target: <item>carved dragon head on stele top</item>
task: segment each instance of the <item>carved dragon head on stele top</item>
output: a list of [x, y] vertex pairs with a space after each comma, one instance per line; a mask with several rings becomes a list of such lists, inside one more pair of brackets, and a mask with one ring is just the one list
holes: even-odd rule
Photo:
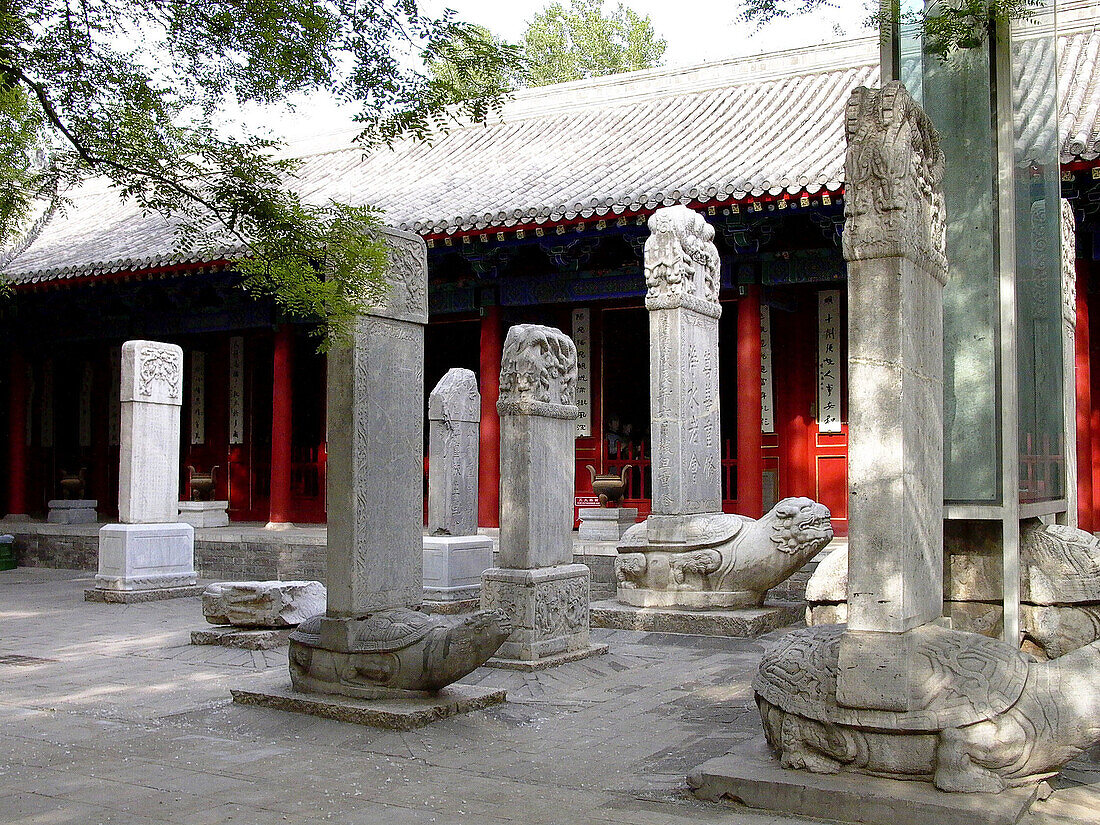
[[927, 114], [898, 81], [890, 81], [882, 89], [855, 88], [847, 104], [845, 128], [848, 145], [845, 163], [845, 222], [842, 241], [845, 260], [854, 261], [891, 257], [908, 257], [930, 271], [942, 284], [947, 279], [945, 206], [942, 188], [945, 164], [939, 136]]
[[[503, 413], [532, 411], [534, 405], [539, 405], [542, 414], [547, 414], [541, 408], [547, 406], [569, 408], [575, 418], [574, 397], [578, 366], [576, 346], [568, 336], [555, 328], [530, 324], [520, 324], [509, 328], [503, 347], [498, 402], [498, 410]], [[516, 405], [525, 407], [521, 411]]]
[[646, 303], [652, 309], [678, 305], [686, 298], [688, 303], [717, 306], [719, 287], [719, 255], [713, 241], [715, 233], [713, 227], [698, 213], [682, 205], [678, 205], [656, 210], [647, 223], [652, 235], [646, 240], [644, 251], [645, 279], [647, 288]]

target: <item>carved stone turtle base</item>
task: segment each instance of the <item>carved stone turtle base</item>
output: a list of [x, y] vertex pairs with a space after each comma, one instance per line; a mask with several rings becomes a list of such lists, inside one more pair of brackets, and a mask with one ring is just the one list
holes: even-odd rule
[[829, 509], [807, 498], [787, 498], [777, 504], [759, 521], [735, 514], [714, 513], [685, 516], [654, 515], [626, 531], [619, 543], [616, 570], [618, 602], [635, 607], [699, 610], [761, 607], [768, 590], [785, 580], [820, 551], [833, 537]]
[[449, 617], [428, 614], [405, 608], [393, 608], [358, 618], [338, 618], [316, 616], [303, 622], [290, 636], [289, 661], [291, 680], [295, 690], [308, 693], [334, 694], [363, 699], [402, 698], [426, 698], [473, 671], [492, 655], [511, 632], [511, 625], [506, 615], [498, 611], [482, 611], [469, 616]]

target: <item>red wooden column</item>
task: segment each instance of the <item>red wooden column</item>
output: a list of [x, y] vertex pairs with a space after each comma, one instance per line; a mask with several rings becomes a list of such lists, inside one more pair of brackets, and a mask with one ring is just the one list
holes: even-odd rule
[[758, 285], [750, 285], [737, 303], [737, 490], [739, 514], [759, 519], [762, 514], [762, 478], [763, 466], [761, 424], [761, 388], [760, 384], [761, 364], [760, 294]]
[[774, 381], [777, 413], [780, 423], [780, 497], [803, 496], [816, 498], [811, 450], [813, 421], [810, 414], [813, 398], [815, 371], [814, 355], [806, 329], [813, 329], [814, 318], [804, 309], [796, 313], [773, 313], [773, 340], [789, 342], [789, 346], [773, 350], [773, 374], [782, 379]]
[[270, 475], [269, 528], [290, 524], [290, 495], [292, 416], [291, 383], [292, 339], [292, 327], [288, 324], [281, 324], [277, 330], [274, 341], [272, 399], [272, 426]]
[[499, 527], [500, 441], [500, 424], [496, 405], [498, 400], [502, 350], [501, 307], [494, 305], [485, 308], [480, 327], [480, 376], [481, 412], [479, 453], [478, 524], [483, 527]]
[[27, 512], [26, 499], [27, 453], [26, 443], [27, 381], [27, 366], [23, 353], [13, 350], [9, 361], [10, 371], [9, 408], [9, 491], [7, 511], [7, 518], [26, 517]]
[[1087, 278], [1082, 267], [1078, 265], [1076, 292], [1075, 367], [1077, 452], [1078, 482], [1078, 520], [1080, 529], [1091, 532], [1096, 529], [1096, 512], [1092, 479], [1092, 459], [1093, 447], [1090, 422], [1091, 406], [1091, 396], [1089, 316]]

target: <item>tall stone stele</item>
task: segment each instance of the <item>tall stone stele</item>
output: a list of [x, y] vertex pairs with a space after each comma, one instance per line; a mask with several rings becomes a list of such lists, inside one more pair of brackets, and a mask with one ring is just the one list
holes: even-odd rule
[[589, 651], [589, 567], [572, 563], [572, 545], [575, 423], [578, 413], [573, 397], [577, 378], [577, 352], [572, 340], [557, 329], [535, 325], [516, 325], [508, 330], [503, 349], [498, 405], [501, 439], [499, 567], [484, 571], [481, 607], [502, 610], [510, 616], [514, 630], [499, 652], [501, 659], [530, 662]]
[[1100, 740], [1100, 642], [1094, 642], [1052, 662], [1039, 664], [1014, 644], [941, 626], [943, 549], [942, 524], [942, 291], [947, 271], [944, 250], [943, 154], [932, 122], [898, 82], [879, 89], [856, 88], [848, 104], [844, 252], [849, 264], [849, 520], [848, 625], [815, 626], [789, 633], [763, 656], [754, 685], [767, 739], [786, 767], [831, 773], [842, 770], [929, 781], [942, 791], [1001, 792], [1011, 785], [1036, 783]]
[[388, 294], [377, 309], [356, 319], [350, 343], [330, 352], [327, 371], [328, 461], [327, 605], [325, 614], [305, 620], [290, 636], [290, 674], [295, 690], [371, 699], [419, 696], [435, 692], [472, 671], [490, 657], [510, 631], [504, 616], [486, 611], [454, 621], [418, 611], [422, 598], [423, 346], [426, 321], [426, 247], [417, 235], [387, 230], [384, 237], [389, 247]]
[[943, 291], [947, 276], [943, 194], [944, 157], [932, 121], [896, 82], [881, 90], [857, 89], [847, 107], [846, 201], [843, 251], [848, 264], [849, 302], [849, 573], [848, 631], [841, 643], [837, 700], [857, 706], [905, 712], [920, 700], [907, 632], [941, 619], [943, 604]]
[[784, 581], [832, 539], [829, 509], [806, 498], [787, 498], [759, 521], [722, 512], [719, 397], [719, 255], [713, 242], [714, 230], [698, 213], [680, 205], [657, 210], [648, 222], [652, 234], [644, 245], [646, 302], [650, 321], [650, 394], [652, 445], [652, 511], [646, 521], [628, 529], [617, 544], [617, 600], [629, 605], [648, 608], [737, 608], [763, 605], [767, 590]]
[[479, 428], [481, 398], [474, 373], [466, 369], [455, 368], [448, 371], [429, 395], [428, 535], [423, 538], [424, 594], [428, 600], [449, 602], [477, 598], [480, 592], [482, 573], [492, 565], [492, 539], [477, 534]]
[[121, 424], [119, 490], [119, 524], [104, 525], [99, 532], [99, 566], [95, 589], [119, 591], [158, 590], [194, 586], [197, 580], [194, 565], [194, 530], [190, 525], [178, 522], [180, 463], [180, 421], [183, 380], [183, 354], [180, 346], [150, 341], [139, 340], [126, 342], [121, 349]]

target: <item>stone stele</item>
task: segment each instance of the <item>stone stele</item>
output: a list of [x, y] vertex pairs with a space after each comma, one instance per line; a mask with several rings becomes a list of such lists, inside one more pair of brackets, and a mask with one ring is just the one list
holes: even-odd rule
[[327, 604], [325, 614], [308, 619], [290, 634], [290, 675], [295, 690], [370, 699], [430, 695], [484, 663], [512, 630], [504, 614], [487, 611], [456, 620], [417, 612], [422, 598], [422, 476], [423, 420], [415, 411], [423, 409], [423, 341], [427, 317], [426, 246], [415, 234], [385, 230], [389, 250], [388, 295], [372, 313], [357, 318], [350, 344], [329, 353], [327, 391], [328, 427], [328, 473]]
[[479, 427], [481, 399], [474, 373], [466, 369], [455, 368], [449, 370], [430, 393], [428, 405], [429, 438], [428, 503], [428, 535], [470, 536], [477, 533]]
[[125, 342], [121, 350], [121, 425], [119, 490], [119, 524], [106, 524], [99, 532], [99, 569], [96, 579], [96, 590], [140, 591], [190, 587], [197, 583], [194, 567], [194, 529], [178, 520], [180, 461], [180, 414], [183, 384], [183, 353], [179, 346], [158, 342], [138, 340]]
[[573, 400], [577, 374], [577, 354], [573, 340], [555, 328], [533, 325], [516, 325], [508, 330], [503, 349], [498, 406], [501, 423], [500, 567], [484, 571], [481, 607], [505, 611], [514, 628], [498, 654], [503, 659], [530, 662], [589, 650], [589, 623], [590, 570], [583, 564], [572, 564], [572, 542], [575, 420], [579, 414]]
[[119, 520], [123, 523], [175, 523], [178, 515], [180, 468], [180, 412], [183, 384], [183, 352], [179, 346], [149, 341], [129, 341], [123, 345], [121, 355], [121, 426], [119, 492]]
[[477, 534], [479, 426], [481, 398], [474, 373], [466, 369], [455, 368], [448, 371], [429, 395], [428, 535], [423, 538], [424, 596], [428, 600], [450, 602], [476, 598], [480, 595], [482, 573], [492, 566], [492, 539]]
[[1100, 739], [1100, 641], [1044, 664], [1002, 640], [940, 627], [942, 598], [942, 411], [938, 378], [943, 359], [939, 293], [945, 272], [942, 189], [943, 157], [932, 122], [896, 81], [879, 90], [856, 88], [848, 105], [844, 249], [850, 276], [850, 519], [848, 625], [815, 626], [789, 633], [765, 654], [753, 684], [767, 740], [784, 766], [831, 774], [843, 770], [891, 777], [929, 780], [943, 792], [1000, 792], [1010, 786], [1039, 782]]
[[829, 509], [806, 498], [793, 498], [782, 501], [759, 522], [721, 512], [718, 361], [719, 255], [713, 242], [714, 230], [698, 213], [680, 205], [657, 210], [649, 220], [650, 235], [645, 244], [644, 258], [650, 330], [653, 509], [647, 520], [628, 529], [619, 541], [616, 568], [618, 601], [631, 606], [699, 609], [761, 606], [767, 590], [785, 580], [826, 545], [832, 536]]
[[296, 626], [310, 617], [325, 613], [326, 593], [324, 585], [317, 581], [242, 581], [215, 583], [207, 586], [202, 596], [203, 617], [212, 624], [256, 628], [278, 628]]

